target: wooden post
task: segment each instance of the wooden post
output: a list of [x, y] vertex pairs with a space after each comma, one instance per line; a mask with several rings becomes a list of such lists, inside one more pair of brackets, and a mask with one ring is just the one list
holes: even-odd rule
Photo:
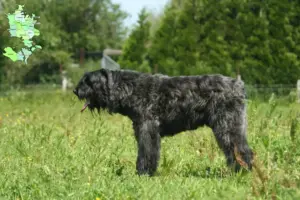
[[62, 65], [61, 63], [59, 66], [60, 73], [62, 74], [63, 70]]
[[80, 65], [82, 68], [84, 61], [84, 56], [85, 52], [84, 54], [84, 49], [82, 48], [80, 48]]
[[113, 55], [121, 55], [122, 54], [122, 50], [112, 49], [106, 48], [108, 49], [104, 49], [103, 54], [108, 56]]
[[155, 75], [158, 71], [158, 66], [159, 65], [155, 64], [154, 69], [154, 73]]
[[297, 102], [300, 103], [300, 78], [297, 82]]

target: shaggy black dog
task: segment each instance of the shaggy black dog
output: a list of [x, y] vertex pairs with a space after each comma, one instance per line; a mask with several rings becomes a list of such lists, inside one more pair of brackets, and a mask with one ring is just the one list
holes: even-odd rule
[[220, 75], [187, 76], [171, 77], [160, 75], [153, 75], [131, 71], [122, 70], [118, 71], [113, 71], [102, 69], [96, 71], [85, 73], [81, 79], [73, 92], [77, 95], [80, 100], [85, 100], [86, 102], [82, 111], [88, 107], [91, 110], [107, 109], [109, 113], [119, 113], [129, 117], [132, 121], [136, 139], [138, 146], [138, 155], [136, 164], [136, 168], [139, 175], [144, 174], [153, 175], [157, 168], [160, 155], [160, 142], [162, 137], [167, 136], [172, 136], [183, 131], [190, 130], [194, 130], [201, 126], [206, 125], [212, 129], [219, 146], [223, 151], [226, 157], [228, 166], [235, 166], [236, 171], [240, 169], [241, 165], [245, 165], [251, 171], [252, 165], [253, 154], [247, 143], [246, 134], [246, 116], [244, 82]]

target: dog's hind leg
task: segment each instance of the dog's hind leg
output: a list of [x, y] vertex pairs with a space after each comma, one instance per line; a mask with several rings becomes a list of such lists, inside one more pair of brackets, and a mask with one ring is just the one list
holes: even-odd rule
[[213, 131], [218, 145], [223, 152], [226, 158], [227, 164], [230, 167], [234, 167], [235, 169], [235, 171], [239, 171], [240, 167], [240, 166], [236, 161], [234, 154], [234, 147], [232, 143], [228, 134], [223, 134], [223, 131], [225, 131], [220, 129], [222, 128], [214, 128]]
[[234, 131], [231, 137], [232, 137], [232, 141], [234, 148], [234, 153], [236, 161], [241, 165], [248, 168], [250, 170], [252, 169], [253, 159], [253, 153], [248, 144], [246, 136], [246, 129], [244, 125], [243, 124], [239, 124], [234, 127]]
[[211, 126], [218, 144], [223, 151], [225, 155], [227, 160], [227, 164], [230, 166], [235, 167], [235, 171], [239, 171], [241, 166], [246, 167], [250, 170], [252, 169], [252, 164], [253, 154], [248, 144], [246, 137], [246, 124], [245, 115], [244, 111], [236, 110], [230, 112], [226, 111], [221, 114], [217, 114], [218, 118], [215, 119], [212, 126]]
[[140, 124], [139, 124], [134, 127], [136, 140], [137, 140], [138, 148], [138, 153], [136, 165], [136, 169], [138, 174], [140, 175], [147, 174], [151, 176], [154, 175], [154, 174], [157, 169], [158, 164], [160, 156], [160, 143], [159, 124], [157, 121], [153, 120], [154, 121], [145, 121]]

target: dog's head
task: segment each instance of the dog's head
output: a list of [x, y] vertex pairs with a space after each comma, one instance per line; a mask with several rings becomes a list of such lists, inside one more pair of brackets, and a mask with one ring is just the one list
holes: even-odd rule
[[109, 89], [110, 85], [109, 76], [111, 76], [110, 72], [104, 69], [85, 73], [73, 91], [76, 96], [81, 100], [85, 100], [85, 104], [81, 110], [82, 113], [87, 107], [91, 110], [97, 109], [98, 111], [102, 108], [106, 108], [108, 102], [109, 96]]

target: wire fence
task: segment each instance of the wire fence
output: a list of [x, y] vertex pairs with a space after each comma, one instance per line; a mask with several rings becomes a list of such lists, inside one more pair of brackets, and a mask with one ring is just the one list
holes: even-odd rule
[[[298, 97], [296, 84], [294, 85], [288, 84], [290, 85], [278, 84], [276, 85], [247, 85], [245, 86], [246, 92], [246, 98], [252, 100], [253, 99], [264, 101], [268, 101], [272, 95], [275, 95], [276, 97], [285, 99], [289, 101], [290, 102], [296, 102], [300, 97]], [[62, 90], [62, 86], [59, 84], [35, 84], [31, 85], [21, 86], [16, 86], [0, 85], [0, 96], [8, 96], [14, 92], [14, 91], [29, 92], [48, 93], [60, 91]], [[71, 92], [72, 88], [68, 88], [67, 92]]]
[[246, 89], [247, 99], [259, 99], [265, 101], [269, 100], [272, 95], [275, 95], [276, 97], [280, 97], [289, 99], [291, 101], [296, 101], [297, 99], [297, 89], [296, 84], [294, 85], [288, 84], [290, 85], [279, 84], [275, 84], [277, 85], [246, 85], [245, 87]]

